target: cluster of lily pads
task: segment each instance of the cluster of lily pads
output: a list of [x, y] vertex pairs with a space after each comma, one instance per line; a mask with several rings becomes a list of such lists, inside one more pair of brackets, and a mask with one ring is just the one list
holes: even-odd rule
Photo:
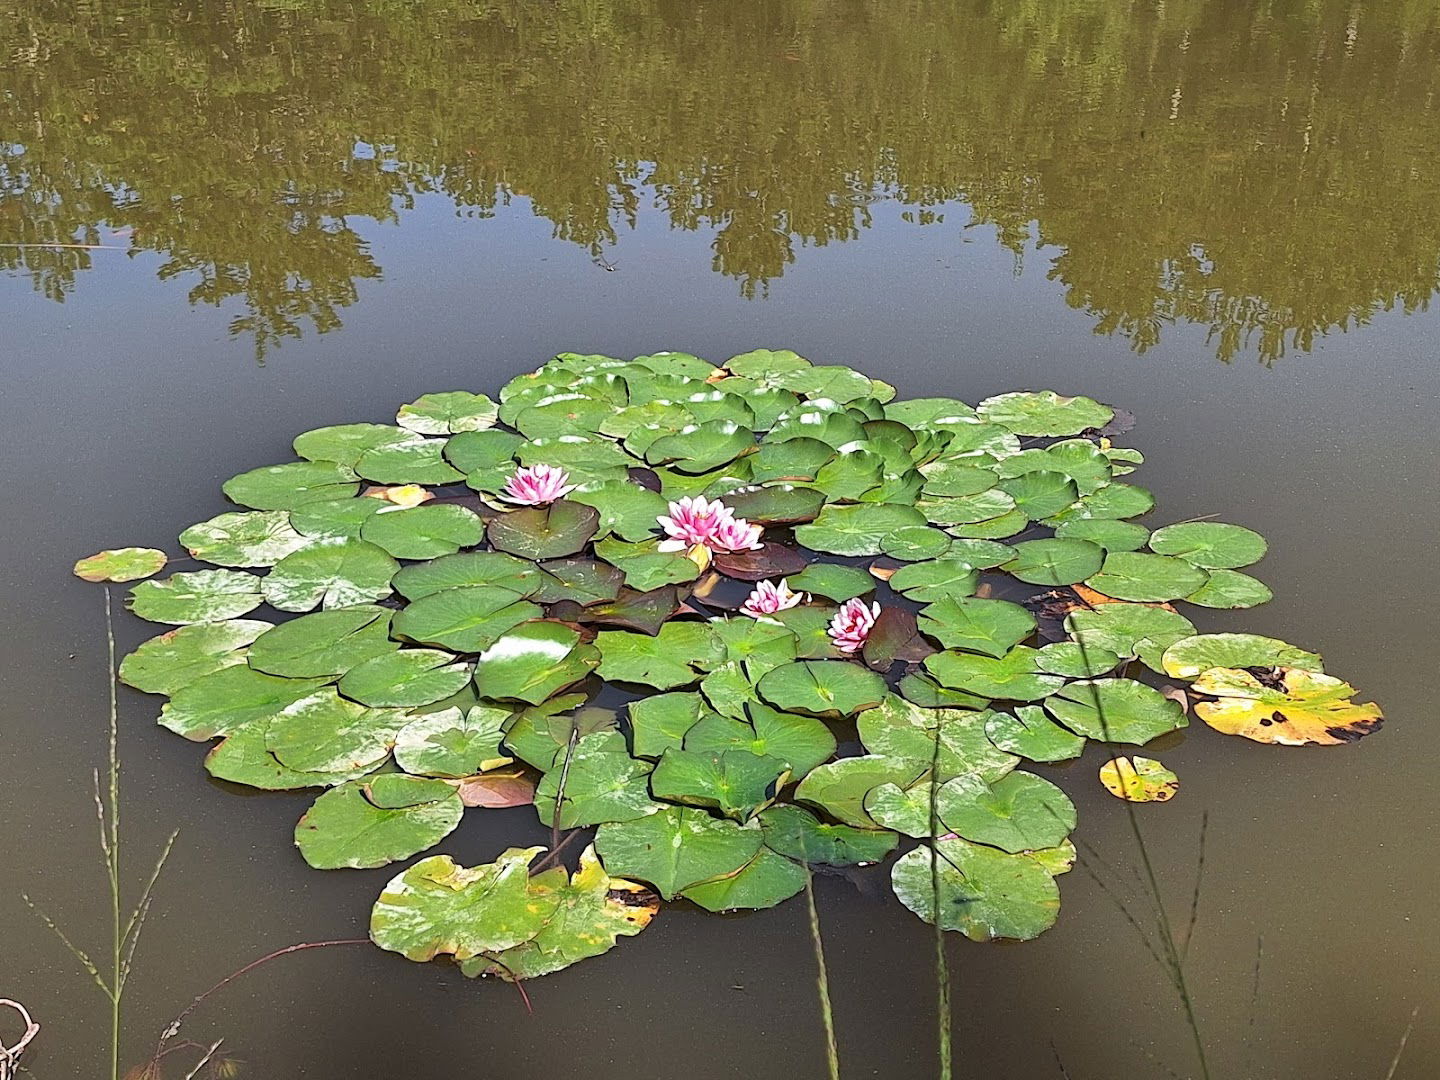
[[[431, 393], [400, 409], [395, 424], [345, 423], [296, 437], [296, 461], [242, 472], [223, 487], [240, 507], [190, 527], [179, 538], [192, 558], [215, 566], [136, 584], [128, 605], [138, 617], [179, 627], [141, 644], [119, 668], [126, 684], [167, 697], [159, 723], [210, 748], [204, 764], [213, 777], [262, 789], [325, 788], [294, 831], [301, 855], [317, 869], [381, 867], [435, 847], [472, 811], [531, 804], [545, 829], [588, 837], [573, 875], [544, 847], [513, 848], [475, 868], [432, 854], [395, 875], [372, 910], [373, 941], [418, 961], [449, 954], [469, 973], [531, 978], [604, 951], [647, 924], [663, 897], [718, 911], [773, 906], [805, 889], [811, 868], [889, 863], [895, 895], [918, 916], [978, 940], [1034, 938], [1055, 922], [1077, 812], [1063, 790], [1022, 765], [1075, 759], [1089, 741], [1141, 745], [1186, 726], [1189, 697], [1159, 680], [1189, 680], [1197, 715], [1216, 730], [1274, 744], [1343, 743], [1375, 730], [1381, 715], [1307, 651], [1256, 634], [1201, 634], [1175, 603], [1242, 609], [1269, 599], [1269, 589], [1239, 569], [1264, 555], [1265, 540], [1244, 527], [1200, 520], [1151, 530], [1131, 520], [1153, 509], [1151, 493], [1120, 479], [1143, 460], [1110, 440], [1128, 425], [1108, 405], [1046, 391], [999, 394], [973, 407], [948, 397], [895, 401], [893, 387], [845, 367], [815, 365], [789, 351], [758, 350], [717, 365], [681, 352], [622, 359], [564, 353], [490, 397], [468, 392]], [[1100, 778], [1120, 798], [1160, 801], [1179, 783], [1158, 761], [1109, 756]], [[159, 572], [165, 553], [132, 547], [81, 560], [76, 572], [93, 580], [132, 580]], [[295, 617], [276, 622], [245, 617], [263, 605]]]

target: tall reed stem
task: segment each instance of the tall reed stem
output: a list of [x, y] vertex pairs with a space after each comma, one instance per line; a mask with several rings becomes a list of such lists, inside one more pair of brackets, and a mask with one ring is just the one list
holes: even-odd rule
[[817, 990], [826, 1040], [827, 1058], [830, 1080], [840, 1080], [840, 1069], [837, 1040], [818, 913], [813, 890], [813, 879], [807, 862], [805, 866], [809, 928], [817, 969]]

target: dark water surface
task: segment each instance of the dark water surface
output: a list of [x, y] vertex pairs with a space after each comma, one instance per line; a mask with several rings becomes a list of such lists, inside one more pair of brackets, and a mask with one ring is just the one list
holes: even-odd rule
[[[1215, 1078], [1384, 1078], [1413, 1009], [1420, 1011], [1395, 1080], [1440, 1076], [1440, 795], [1435, 697], [1440, 515], [1440, 314], [1425, 310], [1440, 282], [1440, 13], [1407, 0], [956, 2], [273, 2], [0, 0], [0, 281], [4, 502], [0, 514], [0, 995], [24, 999], [46, 1028], [28, 1063], [39, 1078], [102, 1076], [108, 1015], [97, 989], [19, 900], [27, 891], [99, 954], [109, 912], [87, 785], [106, 748], [101, 591], [68, 576], [75, 557], [115, 544], [173, 547], [180, 528], [225, 509], [218, 484], [238, 471], [287, 458], [294, 433], [329, 423], [382, 420], [425, 390], [489, 390], [565, 348], [623, 356], [674, 347], [715, 359], [764, 344], [863, 369], [918, 397], [1050, 386], [1130, 408], [1158, 507], [1148, 525], [1209, 513], [1261, 530], [1272, 550], [1258, 570], [1277, 600], [1251, 613], [1198, 613], [1202, 629], [1254, 629], [1324, 652], [1330, 668], [1385, 706], [1387, 727], [1358, 746], [1313, 750], [1264, 748], [1196, 726], [1164, 757], [1185, 785], [1175, 803], [1141, 810], [1153, 858], [1178, 920], [1187, 919], [1202, 813], [1210, 823], [1191, 974]], [[254, 1077], [807, 1078], [826, 1075], [803, 904], [721, 918], [676, 904], [612, 953], [531, 985], [532, 1017], [511, 989], [361, 947], [290, 956], [232, 986], [193, 1018], [191, 1038], [226, 1038]], [[369, 903], [392, 871], [317, 873], [289, 843], [308, 794], [245, 795], [207, 780], [197, 748], [154, 726], [155, 698], [121, 692], [128, 876], [139, 879], [168, 831], [181, 828], [130, 984], [130, 1063], [192, 994], [272, 947], [363, 934]], [[1066, 875], [1060, 924], [1036, 942], [1007, 947], [955, 941], [957, 1077], [1198, 1077], [1178, 1004], [1132, 929], [1093, 878]], [[934, 1076], [930, 931], [888, 895], [829, 878], [818, 882], [846, 1078]], [[1107, 880], [1139, 904], [1125, 810], [1094, 783], [1095, 757], [1052, 775], [1071, 792]], [[474, 813], [444, 848], [468, 863], [542, 834], [529, 810]], [[122, 650], [156, 630], [121, 615]]]

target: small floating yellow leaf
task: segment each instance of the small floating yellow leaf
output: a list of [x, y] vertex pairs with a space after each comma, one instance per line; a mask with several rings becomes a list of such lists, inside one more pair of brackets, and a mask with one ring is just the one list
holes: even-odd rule
[[1129, 802], [1168, 802], [1178, 792], [1179, 780], [1175, 773], [1167, 769], [1160, 762], [1140, 756], [1128, 758], [1121, 756], [1107, 761], [1099, 770], [1100, 781], [1112, 795]]

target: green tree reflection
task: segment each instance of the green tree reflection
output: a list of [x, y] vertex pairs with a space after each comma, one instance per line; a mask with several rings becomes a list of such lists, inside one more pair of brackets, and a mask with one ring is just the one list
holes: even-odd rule
[[[0, 0], [0, 241], [115, 243], [164, 255], [162, 276], [184, 276], [193, 302], [238, 304], [232, 331], [253, 336], [260, 353], [307, 325], [329, 330], [379, 267], [350, 221], [396, 219], [421, 193], [443, 192], [466, 214], [490, 215], [520, 196], [564, 238], [598, 255], [653, 205], [675, 228], [713, 232], [713, 268], [756, 297], [796, 259], [798, 248], [852, 239], [869, 224], [868, 199], [878, 190], [926, 216], [941, 203], [962, 202], [1018, 256], [1046, 258], [1069, 303], [1143, 352], [1174, 322], [1203, 325], [1222, 360], [1250, 351], [1266, 362], [1389, 308], [1422, 309], [1440, 284], [1440, 9], [1426, 0], [886, 0], [774, 0], [763, 5], [677, 0]], [[0, 247], [0, 266], [29, 275], [38, 291], [62, 301], [94, 256], [83, 248]]]

